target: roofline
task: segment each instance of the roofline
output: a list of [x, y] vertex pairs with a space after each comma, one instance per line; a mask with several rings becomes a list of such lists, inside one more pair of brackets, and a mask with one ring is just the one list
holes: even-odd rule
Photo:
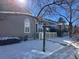
[[50, 19], [43, 18], [45, 19], [45, 21], [53, 22], [57, 23], [57, 22]]
[[16, 15], [20, 15], [29, 16], [35, 18], [37, 20], [35, 16], [32, 16], [32, 14], [25, 13], [21, 12], [17, 12], [7, 11], [0, 11], [0, 14], [5, 14]]
[[[53, 22], [57, 23], [57, 21], [54, 21], [50, 19], [43, 18], [41, 19], [46, 19], [41, 21], [44, 21]], [[33, 17], [37, 19], [36, 15], [35, 17], [34, 15]]]
[[19, 12], [7, 11], [0, 11], [0, 14], [12, 14], [23, 15], [30, 15], [31, 17], [31, 14], [27, 13]]

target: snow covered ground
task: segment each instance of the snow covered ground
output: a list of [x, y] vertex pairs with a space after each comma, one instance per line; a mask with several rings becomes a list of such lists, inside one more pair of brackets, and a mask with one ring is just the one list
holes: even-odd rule
[[[42, 40], [29, 40], [31, 41], [27, 41], [15, 44], [3, 46], [0, 46], [0, 59], [24, 59], [22, 58], [30, 52], [35, 50], [40, 51], [42, 51], [42, 42], [43, 44]], [[61, 50], [67, 46], [63, 44], [65, 43], [64, 40], [68, 40], [66, 41], [71, 40], [67, 38], [69, 37], [65, 37], [61, 38], [55, 38], [46, 40], [46, 54], [51, 55], [52, 55], [52, 58], [50, 55], [50, 58], [48, 59], [53, 59], [51, 58], [57, 59], [64, 59], [64, 58], [68, 59], [68, 58], [65, 57], [69, 56], [70, 58], [69, 59], [72, 59], [73, 58], [74, 59], [74, 57], [71, 57], [74, 55], [70, 55], [73, 53], [69, 53], [73, 51], [71, 47], [71, 49], [67, 47], [67, 49]], [[50, 53], [55, 53], [53, 52], [57, 52], [53, 55]], [[47, 59], [49, 57], [48, 55]], [[59, 49], [59, 53], [58, 51]], [[27, 59], [26, 57], [25, 59]]]
[[[42, 40], [30, 40], [32, 41], [27, 41], [16, 44], [3, 46], [0, 46], [0, 59], [16, 59], [20, 57], [24, 57], [23, 56], [24, 53], [29, 52], [33, 50], [37, 50], [42, 51]], [[46, 51], [49, 52], [53, 51], [61, 47], [65, 47], [59, 44], [50, 42], [51, 41], [46, 41]]]
[[61, 43], [65, 43], [64, 40], [68, 41], [72, 41], [73, 39], [68, 36], [63, 36], [65, 37], [59, 37], [49, 38], [48, 40], [56, 41]]

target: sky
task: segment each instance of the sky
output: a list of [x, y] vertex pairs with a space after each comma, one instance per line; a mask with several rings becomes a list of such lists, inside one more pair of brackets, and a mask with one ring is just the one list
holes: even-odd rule
[[[33, 16], [37, 16], [37, 15], [40, 10], [40, 8], [38, 7], [36, 2], [38, 1], [38, 3], [39, 5], [40, 2], [44, 2], [48, 3], [48, 2], [46, 2], [48, 0], [40, 0], [35, 1], [37, 0], [26, 0], [26, 8], [30, 10]], [[50, 16], [49, 15], [45, 15], [45, 19], [46, 18], [56, 21], [60, 18], [59, 17], [58, 15], [54, 15]], [[62, 9], [58, 9], [61, 14], [62, 12], [62, 15], [66, 15], [66, 13], [62, 10], [64, 9], [60, 10]], [[44, 6], [46, 4], [44, 3], [40, 5]], [[52, 3], [50, 2], [54, 0], [50, 0], [49, 0], [49, 3], [50, 3]], [[79, 22], [75, 22], [78, 24]], [[42, 10], [42, 12], [43, 12], [43, 11]], [[74, 24], [75, 24], [75, 23], [74, 22]]]
[[[30, 3], [29, 6], [33, 16], [37, 16], [38, 12], [39, 14], [40, 9], [37, 5], [35, 0], [33, 1], [34, 0], [29, 0]], [[58, 19], [60, 17], [54, 16], [55, 17], [46, 15], [45, 18], [46, 18], [56, 21], [56, 19]], [[39, 2], [43, 1], [43, 0], [39, 0]], [[47, 0], [44, 0], [45, 1]], [[42, 12], [43, 12], [43, 11], [42, 10]]]
[[[33, 16], [37, 16], [38, 12], [39, 14], [40, 9], [37, 5], [35, 0], [28, 0], [29, 3], [27, 5], [31, 11], [31, 12]], [[54, 16], [46, 15], [44, 17], [52, 20], [57, 21], [59, 17], [60, 16], [55, 15], [57, 16], [52, 15]], [[41, 1], [43, 1], [45, 2], [47, 0], [38, 0], [40, 4]], [[44, 3], [43, 6], [45, 5]], [[62, 14], [64, 13], [63, 11]], [[51, 3], [51, 2], [50, 1], [50, 3]], [[43, 11], [42, 10], [42, 12], [43, 12]]]
[[[33, 16], [37, 16], [37, 15], [40, 10], [40, 9], [35, 2], [35, 1], [28, 0], [32, 3], [30, 5], [32, 14]], [[50, 16], [51, 15], [46, 15], [43, 17], [54, 21], [58, 21], [59, 17], [58, 15], [54, 15]], [[39, 0], [39, 2], [44, 1], [45, 2], [47, 0]], [[64, 14], [64, 12], [61, 13]], [[45, 5], [44, 3], [43, 5]], [[50, 1], [50, 3], [51, 3], [51, 2]], [[32, 4], [33, 4], [33, 5], [32, 6]], [[43, 12], [43, 11], [42, 10], [42, 12]], [[68, 23], [67, 22], [67, 24], [68, 24]]]

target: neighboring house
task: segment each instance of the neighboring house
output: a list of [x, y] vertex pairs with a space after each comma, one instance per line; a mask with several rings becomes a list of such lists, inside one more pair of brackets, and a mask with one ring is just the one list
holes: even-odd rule
[[52, 28], [57, 29], [57, 25], [58, 26], [56, 21], [50, 20], [51, 19], [41, 18], [43, 17], [39, 18], [39, 21], [37, 23], [37, 32], [42, 32], [43, 30], [43, 28], [44, 22], [47, 27], [46, 26], [47, 30], [49, 27], [49, 31], [51, 27]]
[[58, 33], [57, 31], [58, 35], [59, 36], [63, 36], [68, 35], [68, 27], [67, 29], [68, 25], [67, 27], [65, 20], [61, 17], [60, 17], [57, 22], [58, 24], [58, 28], [57, 26], [58, 29]]
[[[57, 36], [57, 32], [53, 30], [56, 30], [57, 28], [57, 22], [56, 22], [52, 20], [40, 17], [38, 18], [39, 20], [37, 23], [37, 31], [39, 39], [43, 39], [43, 26], [45, 22], [46, 30], [46, 39], [49, 38], [51, 38]], [[52, 31], [49, 30], [52, 29]]]

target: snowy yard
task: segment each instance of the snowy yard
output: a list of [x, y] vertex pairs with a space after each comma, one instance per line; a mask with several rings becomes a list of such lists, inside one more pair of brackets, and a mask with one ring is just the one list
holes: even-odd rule
[[[23, 57], [25, 57], [25, 54], [27, 55], [28, 53], [32, 51], [37, 50], [37, 51], [42, 51], [42, 45], [43, 43], [42, 43], [42, 40], [30, 40], [30, 41], [25, 41], [25, 42], [17, 43], [18, 44], [6, 45], [6, 46], [0, 46], [0, 59], [23, 59]], [[72, 59], [72, 58], [75, 59], [74, 56], [73, 56], [74, 54], [72, 53], [73, 49], [69, 47], [67, 47], [66, 49], [63, 50], [63, 48], [65, 48], [66, 46], [64, 46], [63, 44], [60, 44], [60, 43], [64, 43], [64, 40], [62, 41], [61, 38], [58, 40], [58, 38], [55, 38], [54, 40], [50, 41], [51, 39], [50, 40], [46, 40], [46, 54], [49, 55], [49, 59], [55, 58], [54, 59], [61, 59], [61, 58], [64, 59], [65, 57], [66, 59]], [[54, 55], [52, 55], [52, 57], [51, 57], [51, 53], [54, 53]], [[66, 57], [69, 57], [69, 58], [66, 58]], [[55, 54], [54, 52], [56, 52]], [[27, 59], [26, 57], [25, 59]], [[59, 43], [59, 42], [61, 42]], [[58, 50], [60, 50], [58, 51]], [[47, 59], [48, 57], [46, 59]], [[65, 38], [66, 39], [66, 38]], [[57, 39], [57, 40], [56, 40]], [[73, 57], [72, 56], [73, 56]]]
[[[38, 50], [42, 51], [42, 40], [33, 40], [31, 41], [22, 42], [20, 43], [11, 45], [1, 46], [0, 47], [0, 59], [18, 59], [16, 58], [21, 57], [21, 55], [27, 52], [30, 52], [32, 50]], [[47, 41], [46, 44], [46, 51], [48, 52], [55, 51], [53, 50], [57, 49], [61, 47], [65, 47], [61, 45], [56, 43], [53, 43], [49, 41]]]

